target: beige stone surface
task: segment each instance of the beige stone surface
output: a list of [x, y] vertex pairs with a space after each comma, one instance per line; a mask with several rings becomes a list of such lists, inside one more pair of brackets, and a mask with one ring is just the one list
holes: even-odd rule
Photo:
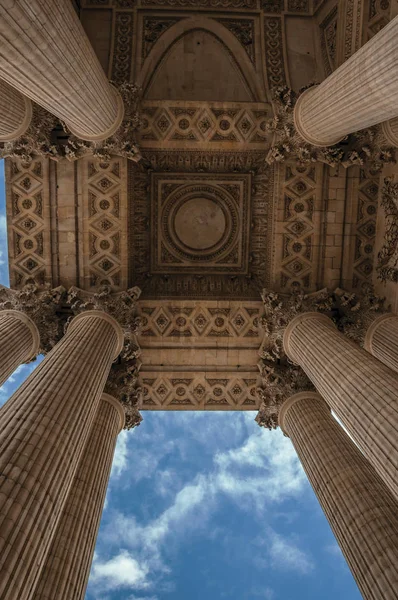
[[398, 375], [353, 342], [337, 331], [329, 318], [318, 313], [303, 313], [291, 321], [286, 330], [284, 337], [284, 348], [290, 359], [301, 366], [318, 391], [336, 414], [377, 472], [394, 493], [398, 497]]
[[364, 345], [365, 349], [369, 351], [375, 357], [394, 371], [398, 372], [398, 316], [388, 313], [378, 317], [370, 326], [366, 334]]
[[362, 594], [364, 600], [395, 600], [398, 583], [398, 504], [396, 499], [357, 447], [333, 418], [328, 406], [318, 393], [303, 392], [289, 398], [281, 408], [280, 423], [284, 431], [291, 439], [310, 482]]
[[40, 341], [39, 333], [36, 326], [28, 316], [16, 310], [6, 310], [0, 312], [0, 385], [2, 385], [19, 365], [34, 358], [39, 351]]
[[24, 96], [6, 82], [2, 80], [0, 82], [0, 142], [16, 139], [25, 133], [26, 129], [29, 127], [32, 115], [32, 105], [29, 99]]
[[108, 394], [102, 394], [97, 412], [62, 513], [51, 543], [38, 583], [31, 600], [83, 600], [88, 579], [108, 483], [117, 436], [124, 424], [124, 411], [118, 400]]
[[0, 5], [0, 77], [23, 94], [64, 121], [77, 136], [86, 139], [103, 139], [107, 137], [119, 127], [123, 114], [123, 107], [116, 92], [110, 85], [82, 27], [71, 2], [59, 2], [55, 3], [50, 0], [1, 0]]
[[90, 311], [76, 317], [69, 327], [67, 334], [0, 410], [0, 571], [0, 600], [27, 600], [31, 595], [43, 565], [48, 548], [59, 519], [95, 417], [102, 393], [112, 362], [120, 350], [120, 326], [105, 313]]
[[396, 117], [398, 110], [396, 100], [398, 93], [398, 84], [394, 74], [398, 67], [398, 18], [396, 17], [342, 65], [319, 86], [306, 91], [300, 98], [295, 108], [295, 123], [299, 132], [306, 141], [321, 146], [334, 144], [348, 134]]

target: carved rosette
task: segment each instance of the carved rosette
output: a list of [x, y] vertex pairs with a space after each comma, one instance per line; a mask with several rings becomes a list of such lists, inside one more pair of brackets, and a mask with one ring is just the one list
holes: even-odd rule
[[95, 293], [91, 293], [72, 286], [68, 292], [68, 300], [72, 311], [75, 315], [88, 310], [98, 310], [106, 312], [118, 322], [124, 331], [124, 343], [123, 348], [118, 358], [112, 366], [104, 391], [119, 399], [124, 408], [126, 417], [124, 428], [129, 430], [139, 425], [142, 420], [139, 410], [142, 405], [142, 390], [138, 383], [138, 376], [141, 365], [139, 358], [141, 351], [137, 339], [137, 334], [140, 330], [141, 324], [141, 318], [137, 315], [136, 303], [142, 291], [137, 287], [131, 288], [124, 292], [112, 293], [111, 286], [103, 286]]
[[141, 89], [137, 85], [125, 82], [117, 87], [124, 104], [124, 117], [120, 127], [112, 136], [100, 141], [85, 141], [78, 138], [71, 133], [65, 124], [60, 122], [57, 118], [38, 105], [33, 104], [33, 114], [31, 123], [25, 134], [16, 140], [0, 143], [0, 158], [12, 157], [21, 159], [26, 164], [31, 163], [35, 156], [40, 155], [55, 160], [65, 158], [72, 161], [87, 155], [91, 155], [108, 163], [113, 155], [123, 156], [133, 161], [137, 162], [142, 158], [137, 143], [137, 132], [141, 125], [140, 108]]
[[35, 323], [40, 335], [40, 349], [39, 353], [46, 354], [51, 350], [62, 337], [64, 320], [57, 312], [60, 308], [65, 298], [66, 290], [61, 286], [54, 288], [47, 286], [40, 288], [34, 284], [28, 284], [19, 290], [13, 290], [0, 285], [0, 310], [15, 310], [23, 312]]
[[377, 263], [378, 278], [384, 281], [398, 281], [398, 182], [394, 182], [393, 178], [389, 177], [384, 179], [384, 184], [382, 189], [381, 204], [385, 213], [385, 222], [386, 224], [384, 238], [384, 243], [378, 255], [378, 265]]
[[381, 126], [375, 126], [350, 135], [340, 142], [329, 147], [317, 147], [306, 142], [299, 134], [294, 123], [294, 108], [301, 94], [313, 84], [301, 89], [297, 94], [287, 86], [275, 88], [274, 93], [274, 117], [267, 122], [266, 130], [273, 135], [273, 142], [266, 159], [267, 164], [271, 164], [295, 157], [301, 163], [306, 163], [320, 161], [332, 167], [341, 164], [346, 167], [353, 165], [367, 165], [376, 170], [380, 170], [384, 164], [396, 162], [396, 150], [390, 146], [382, 131]]

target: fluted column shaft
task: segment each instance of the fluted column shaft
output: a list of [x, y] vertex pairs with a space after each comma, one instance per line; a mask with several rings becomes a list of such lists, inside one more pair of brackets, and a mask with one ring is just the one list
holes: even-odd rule
[[398, 17], [397, 16], [317, 87], [310, 88], [301, 95], [295, 107], [294, 115], [296, 127], [301, 136], [309, 143], [320, 146], [335, 144], [346, 135], [398, 116]]
[[31, 596], [72, 483], [84, 447], [89, 435], [112, 362], [121, 351], [123, 336], [121, 328], [113, 318], [99, 311], [88, 311], [77, 316], [70, 325], [66, 335], [0, 410], [0, 600], [25, 600]]
[[391, 369], [398, 372], [398, 316], [391, 314], [385, 314], [375, 319], [368, 329], [365, 339], [364, 345], [365, 349]]
[[119, 96], [109, 83], [74, 9], [71, 0], [0, 0], [0, 77], [26, 96], [58, 117], [68, 125], [71, 131], [83, 139], [92, 140], [106, 138], [119, 127], [123, 114], [123, 104]]
[[13, 140], [24, 134], [30, 124], [32, 113], [32, 106], [31, 101], [3, 80], [0, 80], [0, 142]]
[[319, 313], [305, 313], [293, 319], [286, 329], [283, 340], [285, 351], [291, 360], [300, 365], [327, 403], [336, 414], [382, 478], [394, 493], [398, 497], [398, 375], [335, 329], [332, 321], [327, 317]]
[[93, 425], [64, 508], [53, 539], [32, 600], [83, 600], [87, 584], [109, 478], [117, 436], [124, 424], [124, 411], [119, 401], [107, 394], [103, 394]]
[[40, 336], [36, 326], [28, 316], [21, 312], [14, 310], [5, 310], [0, 312], [0, 385], [2, 385], [15, 370], [19, 365], [34, 358], [39, 351], [40, 343]]
[[362, 594], [364, 600], [395, 600], [398, 587], [398, 503], [390, 491], [363, 455], [331, 415], [330, 410], [319, 394], [303, 392], [289, 398], [282, 407], [279, 421], [284, 431], [291, 439], [310, 482]]

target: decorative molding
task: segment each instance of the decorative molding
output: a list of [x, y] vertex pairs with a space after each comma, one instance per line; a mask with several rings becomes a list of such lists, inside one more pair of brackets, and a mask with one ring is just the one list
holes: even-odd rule
[[350, 135], [340, 142], [329, 147], [318, 147], [306, 142], [297, 131], [294, 121], [294, 109], [299, 97], [313, 85], [305, 87], [297, 93], [287, 87], [281, 87], [274, 90], [274, 116], [266, 125], [266, 130], [274, 135], [273, 144], [269, 151], [266, 159], [269, 164], [283, 161], [290, 157], [296, 157], [301, 164], [319, 161], [333, 167], [342, 164], [346, 167], [353, 165], [365, 165], [374, 170], [381, 169], [386, 164], [395, 162], [396, 150], [387, 144], [380, 125], [375, 126]]
[[302, 164], [291, 161], [279, 165], [280, 183], [278, 191], [279, 197], [276, 202], [278, 213], [276, 220], [273, 242], [275, 250], [275, 260], [273, 281], [276, 289], [290, 292], [299, 289], [306, 292], [313, 290], [316, 286], [319, 263], [319, 238], [321, 226], [321, 213], [323, 209], [323, 170], [322, 165], [312, 163]]
[[320, 23], [321, 35], [321, 40], [322, 58], [326, 76], [330, 75], [336, 69], [336, 57], [337, 25], [338, 15], [337, 4], [329, 13], [324, 20]]
[[162, 101], [143, 101], [142, 125], [139, 136], [139, 147], [161, 148], [168, 147], [173, 148], [190, 147], [194, 148], [202, 146], [207, 149], [212, 146], [216, 149], [221, 148], [231, 149], [235, 144], [241, 148], [243, 144], [266, 151], [271, 141], [270, 137], [265, 128], [267, 121], [272, 113], [271, 105], [263, 103], [225, 103]]
[[391, 177], [384, 178], [384, 184], [382, 188], [381, 201], [381, 205], [384, 210], [385, 216], [385, 226], [384, 243], [378, 255], [377, 269], [378, 277], [381, 281], [389, 281], [398, 282], [398, 183]]
[[194, 340], [206, 345], [223, 342], [228, 344], [231, 339], [235, 346], [240, 342], [245, 345], [254, 343], [258, 345], [261, 335], [259, 325], [259, 319], [261, 308], [253, 303], [219, 303], [179, 301], [172, 304], [168, 301], [156, 302], [147, 300], [140, 302], [138, 308], [142, 325], [140, 336], [142, 345], [150, 346], [152, 341], [158, 345], [159, 339], [170, 344], [185, 344]]
[[260, 2], [260, 6], [262, 10], [266, 13], [274, 13], [279, 14], [283, 12], [284, 10], [284, 0], [261, 0]]
[[129, 82], [131, 77], [132, 45], [135, 34], [134, 13], [128, 12], [116, 11], [114, 18], [113, 41], [114, 39], [113, 53], [111, 65], [111, 78], [117, 86], [125, 82]]
[[390, 0], [370, 0], [369, 5], [369, 9], [368, 18], [366, 26], [367, 40], [371, 38], [376, 34], [384, 27], [386, 26], [391, 19], [391, 5]]
[[268, 16], [264, 16], [264, 38], [265, 60], [268, 84], [270, 90], [278, 87], [287, 85], [287, 77], [285, 69], [284, 46], [284, 42], [282, 28], [282, 21], [281, 17]]
[[384, 306], [386, 300], [375, 295], [370, 286], [368, 293], [360, 297], [353, 293], [347, 292], [339, 288], [332, 292], [325, 289], [306, 295], [300, 292], [289, 295], [277, 294], [264, 289], [261, 295], [264, 305], [264, 315], [259, 319], [265, 333], [259, 352], [260, 359], [269, 363], [275, 363], [279, 360], [285, 360], [286, 356], [283, 347], [283, 336], [286, 328], [293, 318], [300, 314], [307, 312], [319, 312], [331, 318], [339, 330], [356, 342], [363, 345], [367, 330], [373, 319], [389, 309]]
[[224, 18], [216, 20], [229, 30], [238, 40], [244, 49], [252, 63], [255, 64], [255, 58], [256, 54], [255, 49], [255, 34], [254, 19], [245, 19], [241, 18], [237, 19]]
[[203, 8], [231, 9], [241, 8], [256, 9], [257, 7], [257, 0], [141, 0], [142, 6], [149, 7], [157, 7], [164, 6], [176, 8], [182, 7], [198, 9]]
[[287, 0], [287, 9], [289, 12], [305, 14], [310, 14], [310, 0]]
[[52, 271], [51, 266], [52, 260], [50, 236], [51, 230], [49, 192], [48, 159], [38, 157], [25, 163], [20, 159], [8, 159], [6, 163], [7, 223], [10, 272], [10, 280], [13, 288], [19, 288], [28, 283], [33, 283], [39, 287], [52, 282]]
[[367, 290], [372, 283], [374, 263], [374, 250], [376, 239], [376, 225], [378, 205], [378, 199], [381, 174], [380, 170], [375, 171], [360, 167], [359, 171], [358, 186], [355, 194], [357, 203], [356, 209], [355, 220], [353, 227], [354, 248], [352, 270], [352, 289], [360, 291]]
[[127, 287], [127, 267], [128, 259], [127, 236], [127, 213], [128, 207], [126, 182], [127, 174], [126, 161], [121, 158], [114, 158], [104, 164], [100, 159], [86, 158], [79, 162], [79, 169], [82, 193], [83, 215], [82, 225], [84, 250], [82, 258], [82, 265], [86, 290], [95, 289], [100, 285], [110, 285], [116, 291]]
[[68, 290], [68, 302], [74, 315], [89, 310], [97, 310], [105, 312], [116, 320], [122, 328], [124, 335], [124, 342], [122, 350], [119, 356], [112, 366], [105, 389], [106, 392], [119, 399], [125, 410], [126, 418], [125, 429], [130, 429], [140, 424], [142, 418], [139, 412], [142, 402], [142, 391], [138, 383], [138, 374], [141, 364], [139, 360], [141, 350], [137, 340], [141, 325], [141, 320], [137, 312], [137, 301], [140, 295], [141, 291], [137, 286], [115, 294], [109, 286], [102, 286], [95, 294], [73, 287]]
[[40, 336], [40, 343], [39, 354], [46, 354], [56, 345], [63, 335], [63, 328], [65, 320], [57, 312], [61, 307], [65, 298], [66, 290], [61, 286], [53, 289], [48, 285], [40, 288], [34, 284], [26, 284], [19, 290], [13, 290], [0, 285], [0, 310], [16, 310], [25, 314], [33, 321], [36, 326]]
[[[129, 197], [135, 200], [131, 202], [129, 251], [130, 259], [130, 277], [142, 287], [146, 297], [224, 298], [232, 295], [237, 299], [258, 299], [258, 289], [264, 286], [261, 282], [271, 280], [269, 271], [272, 245], [267, 242], [272, 234], [272, 180], [273, 172], [264, 163], [264, 153], [173, 152], [145, 151], [145, 164], [151, 168], [146, 170], [139, 166], [133, 168], [129, 167]], [[194, 181], [197, 173], [207, 173], [207, 179], [221, 173], [225, 185], [232, 184], [240, 177], [236, 173], [252, 174], [252, 203], [251, 216], [247, 214], [251, 227], [249, 253], [245, 269], [247, 274], [231, 273], [227, 276], [210, 272], [204, 263], [198, 266], [192, 274], [167, 272], [166, 265], [164, 275], [153, 272], [150, 260], [152, 244], [155, 238], [152, 231], [150, 215], [151, 171], [156, 172], [156, 177], [161, 181], [160, 173], [173, 172], [182, 179], [186, 179], [187, 187]]]
[[260, 402], [256, 394], [258, 379], [257, 374], [252, 372], [232, 374], [231, 372], [215, 371], [200, 372], [186, 371], [177, 373], [159, 372], [141, 372], [140, 379], [143, 390], [142, 410], [256, 410], [259, 406]]
[[150, 53], [153, 47], [165, 31], [182, 19], [180, 18], [174, 18], [148, 15], [143, 17], [143, 33], [141, 57], [144, 60]]
[[284, 402], [291, 396], [297, 393], [305, 391], [314, 391], [315, 389], [311, 382], [300, 367], [289, 365], [271, 365], [263, 361], [258, 364], [262, 379], [261, 386], [257, 388], [257, 394], [261, 402], [260, 408], [255, 420], [259, 426], [270, 430], [275, 429], [279, 426], [279, 412]]
[[113, 135], [101, 141], [89, 142], [78, 138], [70, 132], [65, 124], [61, 124], [58, 119], [40, 107], [34, 105], [31, 124], [23, 136], [13, 141], [0, 143], [0, 158], [10, 157], [20, 159], [24, 164], [29, 164], [39, 156], [43, 156], [55, 160], [65, 158], [69, 160], [75, 160], [87, 155], [91, 155], [109, 163], [113, 155], [123, 156], [134, 161], [138, 161], [142, 158], [136, 142], [137, 132], [141, 124], [139, 108], [141, 89], [134, 84], [124, 83], [118, 87], [124, 106], [124, 116], [121, 125]]

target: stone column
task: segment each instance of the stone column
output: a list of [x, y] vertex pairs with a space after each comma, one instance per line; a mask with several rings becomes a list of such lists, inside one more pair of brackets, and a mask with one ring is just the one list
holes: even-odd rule
[[40, 336], [37, 328], [33, 321], [25, 314], [16, 310], [5, 310], [0, 312], [0, 385], [2, 385], [20, 364], [30, 361], [38, 354], [40, 345]]
[[0, 142], [6, 142], [16, 139], [25, 133], [29, 126], [32, 116], [32, 105], [31, 101], [3, 80], [0, 80]]
[[290, 322], [285, 331], [283, 341], [285, 352], [292, 361], [300, 366], [338, 417], [379, 474], [398, 497], [398, 375], [335, 329], [332, 321], [323, 314], [307, 312], [297, 316]]
[[388, 143], [393, 146], [398, 147], [398, 116], [397, 118], [387, 121], [382, 124], [382, 129], [384, 134], [387, 139]]
[[36, 0], [0, 0], [0, 77], [23, 94], [65, 122], [71, 131], [77, 136], [85, 140], [99, 140], [107, 138], [119, 128], [123, 117], [123, 103], [120, 96], [109, 83], [70, 1]]
[[102, 311], [88, 311], [80, 314], [72, 320], [65, 336], [0, 410], [0, 600], [26, 600], [31, 597], [42, 568], [87, 440], [93, 424], [100, 400], [112, 362], [119, 354], [123, 345], [123, 330], [112, 317]]
[[398, 579], [398, 503], [387, 487], [359, 450], [331, 415], [330, 410], [318, 393], [303, 392], [290, 397], [282, 406], [279, 416], [279, 423], [284, 432], [290, 437], [310, 482], [362, 594], [364, 600], [395, 600], [397, 591]]
[[125, 422], [124, 409], [118, 400], [107, 394], [103, 394], [93, 425], [64, 508], [53, 539], [37, 586], [31, 600], [84, 600], [93, 555], [109, 478], [117, 436]]
[[366, 350], [391, 369], [398, 372], [398, 316], [390, 313], [377, 317], [369, 327], [366, 333], [364, 344]]
[[306, 90], [297, 101], [294, 112], [294, 120], [297, 131], [305, 141], [316, 146], [327, 146], [335, 144], [348, 134], [388, 120], [398, 116], [398, 17], [396, 17], [318, 86]]

